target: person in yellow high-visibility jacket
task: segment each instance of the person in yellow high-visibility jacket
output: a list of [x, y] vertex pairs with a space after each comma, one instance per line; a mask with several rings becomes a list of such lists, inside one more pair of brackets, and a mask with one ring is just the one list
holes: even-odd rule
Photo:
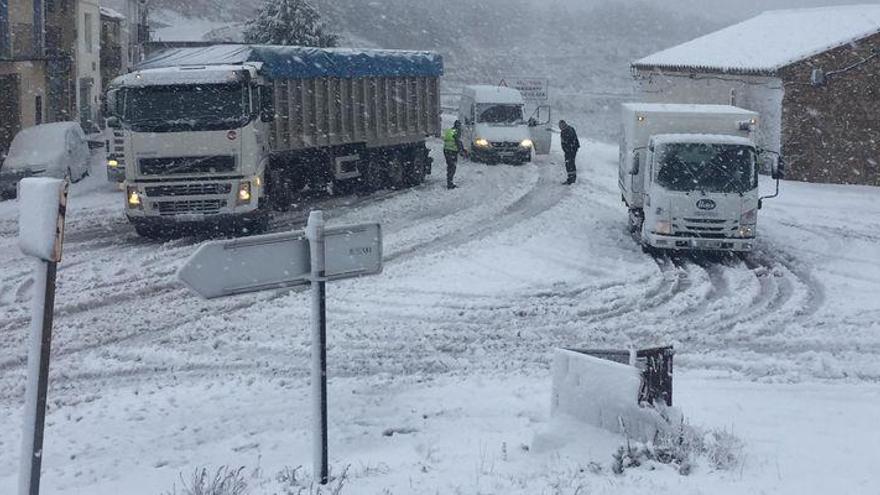
[[443, 135], [444, 145], [444, 154], [447, 166], [447, 189], [454, 189], [457, 187], [453, 182], [457, 167], [458, 154], [467, 154], [461, 140], [461, 122], [456, 120], [451, 128], [446, 130]]

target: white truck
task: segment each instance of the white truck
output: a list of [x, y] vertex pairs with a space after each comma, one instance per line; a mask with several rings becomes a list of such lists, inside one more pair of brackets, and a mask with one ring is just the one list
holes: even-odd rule
[[425, 138], [440, 135], [441, 119], [438, 82], [443, 70], [442, 58], [435, 53], [382, 50], [358, 50], [248, 45], [221, 45], [209, 47], [175, 49], [161, 53], [146, 61], [134, 72], [115, 79], [107, 92], [108, 124], [114, 131], [108, 164], [124, 171], [126, 216], [140, 234], [151, 238], [182, 226], [232, 227], [238, 231], [260, 231], [267, 227], [270, 207], [285, 209], [306, 189], [325, 190], [331, 183], [333, 192], [405, 187], [422, 183], [431, 166]]
[[461, 95], [458, 115], [458, 119], [463, 125], [462, 141], [472, 160], [493, 164], [498, 163], [520, 164], [531, 161], [533, 150], [538, 154], [549, 154], [551, 137], [549, 122], [538, 122], [534, 119], [526, 121], [524, 115], [525, 100], [517, 89], [498, 86], [476, 85], [465, 87]]
[[[757, 219], [764, 198], [758, 197], [759, 160], [764, 153], [757, 149], [751, 137], [758, 124], [758, 114], [741, 108], [719, 105], [659, 104], [629, 103], [622, 106], [623, 126], [620, 146], [619, 183], [623, 201], [629, 209], [629, 225], [631, 234], [646, 249], [673, 250], [698, 250], [732, 252], [750, 252], [756, 247]], [[783, 174], [782, 162], [777, 153], [771, 167], [778, 186]]]

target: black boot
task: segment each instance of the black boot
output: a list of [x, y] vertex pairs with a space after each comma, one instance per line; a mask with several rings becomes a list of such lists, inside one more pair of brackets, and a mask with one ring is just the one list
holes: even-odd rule
[[452, 190], [457, 188], [457, 184], [456, 186], [455, 184], [450, 182], [450, 183], [447, 184], [447, 189]]

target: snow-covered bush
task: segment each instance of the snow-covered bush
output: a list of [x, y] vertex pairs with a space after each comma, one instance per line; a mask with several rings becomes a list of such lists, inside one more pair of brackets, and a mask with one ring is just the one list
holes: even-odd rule
[[265, 0], [260, 8], [256, 17], [246, 23], [243, 35], [246, 43], [260, 44], [289, 45], [317, 47], [337, 47], [339, 36], [328, 31], [318, 11], [306, 0]]
[[627, 442], [614, 453], [611, 468], [614, 473], [621, 474], [627, 469], [639, 467], [645, 465], [652, 469], [657, 465], [670, 465], [684, 476], [689, 475], [694, 467], [704, 461], [714, 470], [730, 471], [740, 466], [743, 462], [744, 444], [741, 439], [729, 432], [722, 430], [705, 430], [682, 423], [676, 434], [660, 434], [649, 444]]

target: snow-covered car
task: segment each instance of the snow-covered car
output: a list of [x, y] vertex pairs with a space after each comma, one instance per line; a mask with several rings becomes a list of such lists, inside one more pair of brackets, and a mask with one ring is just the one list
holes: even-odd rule
[[90, 152], [86, 136], [79, 124], [75, 122], [57, 122], [59, 123], [43, 124], [21, 130], [12, 141], [0, 171], [0, 198], [15, 197], [18, 183], [22, 178], [34, 176], [62, 178], [69, 178], [74, 183], [89, 174]]

